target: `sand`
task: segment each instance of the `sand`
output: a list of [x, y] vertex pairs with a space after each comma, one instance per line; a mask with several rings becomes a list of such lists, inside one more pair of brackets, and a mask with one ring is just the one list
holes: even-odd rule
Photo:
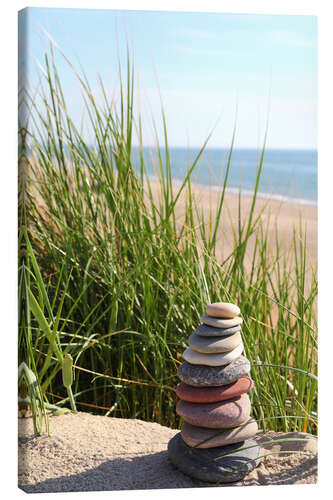
[[[305, 230], [306, 227], [306, 245], [309, 259], [315, 268], [317, 264], [317, 206], [293, 202], [281, 201], [260, 198], [258, 197], [256, 201], [253, 221], [259, 215], [264, 225], [268, 224], [268, 243], [274, 250], [275, 232], [275, 222], [277, 225], [281, 252], [287, 252], [291, 249], [293, 234], [292, 228], [295, 224], [298, 233], [298, 227], [300, 216]], [[226, 258], [231, 252], [234, 247], [231, 227], [238, 224], [238, 196], [231, 193], [225, 193], [222, 215], [220, 222], [220, 228], [218, 232], [217, 247], [222, 258]], [[210, 210], [215, 215], [220, 193], [213, 189], [203, 187], [193, 184], [192, 189], [195, 199], [204, 212], [207, 217]], [[241, 204], [241, 213], [242, 221], [247, 220], [247, 214], [249, 213], [252, 201], [252, 196], [242, 195]], [[176, 211], [179, 221], [183, 220], [185, 198], [182, 194], [176, 206]], [[153, 193], [156, 197], [159, 190], [159, 184], [156, 182], [152, 182]], [[175, 184], [173, 192], [177, 193], [179, 188]]]
[[[51, 435], [44, 434], [34, 438], [31, 418], [19, 418], [19, 487], [26, 492], [33, 493], [87, 491], [139, 490], [148, 489], [192, 488], [211, 487], [215, 485], [188, 478], [167, 461], [167, 442], [179, 431], [162, 426], [156, 423], [149, 423], [134, 419], [120, 419], [79, 412], [80, 413], [50, 417], [50, 427]], [[271, 432], [265, 434], [259, 433], [257, 438], [259, 442], [272, 441], [273, 444], [263, 447], [264, 454], [272, 451], [280, 453], [265, 457], [259, 466], [243, 480], [225, 486], [312, 484], [317, 482], [317, 442], [315, 437], [301, 433], [286, 434]], [[273, 443], [281, 437], [308, 437], [306, 442]], [[295, 450], [313, 454], [281, 454], [280, 451]]]

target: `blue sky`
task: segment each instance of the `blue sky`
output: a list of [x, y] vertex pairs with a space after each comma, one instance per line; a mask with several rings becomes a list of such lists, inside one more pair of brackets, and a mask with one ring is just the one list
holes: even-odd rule
[[[136, 101], [143, 115], [145, 126], [144, 140], [148, 145], [153, 143], [150, 112], [157, 123], [161, 124], [160, 115], [159, 87], [166, 114], [170, 145], [176, 146], [200, 146], [218, 120], [209, 144], [212, 148], [229, 146], [235, 119], [236, 103], [238, 104], [236, 147], [257, 147], [262, 143], [270, 91], [270, 108], [268, 148], [316, 148], [317, 48], [317, 22], [314, 16], [255, 15], [165, 12], [29, 8], [28, 13], [28, 53], [32, 86], [37, 83], [35, 57], [43, 64], [43, 52], [47, 49], [48, 41], [40, 26], [48, 32], [77, 68], [81, 64], [94, 90], [98, 92], [97, 74], [100, 74], [110, 92], [117, 87], [117, 30], [121, 60], [125, 61], [126, 37], [133, 46], [137, 81]], [[82, 104], [77, 83], [62, 58], [58, 56], [57, 64], [71, 112], [77, 121], [82, 117]]]

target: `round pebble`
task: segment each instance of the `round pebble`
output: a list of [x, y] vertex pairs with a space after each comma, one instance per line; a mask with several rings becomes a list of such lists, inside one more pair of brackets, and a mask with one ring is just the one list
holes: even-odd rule
[[194, 350], [198, 352], [205, 353], [218, 353], [231, 351], [241, 344], [242, 340], [240, 332], [238, 332], [232, 335], [217, 337], [206, 337], [200, 336], [194, 333], [189, 337], [189, 346]]
[[176, 393], [179, 399], [194, 403], [211, 403], [225, 400], [236, 397], [248, 392], [253, 388], [254, 384], [251, 378], [247, 377], [240, 377], [236, 382], [227, 385], [214, 387], [195, 387], [182, 382], [177, 386]]
[[208, 305], [206, 309], [206, 315], [211, 316], [219, 318], [233, 318], [239, 315], [240, 313], [240, 309], [237, 305], [230, 303], [223, 302], [219, 302]]
[[183, 353], [183, 358], [188, 362], [192, 364], [212, 366], [220, 366], [225, 365], [231, 363], [235, 359], [239, 357], [243, 351], [244, 347], [242, 343], [234, 349], [228, 352], [211, 354], [207, 354], [196, 351], [188, 347]]
[[240, 356], [229, 364], [224, 366], [219, 366], [215, 367], [202, 365], [196, 365], [186, 362], [182, 363], [178, 368], [178, 375], [181, 380], [187, 384], [197, 387], [201, 387], [222, 386], [233, 383], [241, 377], [247, 375], [250, 371], [251, 368], [249, 360], [244, 356]]
[[176, 413], [191, 425], [213, 429], [222, 429], [235, 427], [240, 425], [248, 420], [250, 415], [251, 407], [249, 396], [246, 394], [241, 395], [241, 396], [223, 401], [214, 403], [191, 403], [181, 400], [179, 400], [176, 406]]
[[231, 319], [225, 319], [215, 318], [211, 316], [210, 316], [205, 315], [200, 318], [201, 322], [207, 325], [217, 328], [228, 328], [236, 326], [242, 324], [242, 320], [243, 321], [241, 317], [237, 316]]
[[258, 426], [255, 420], [251, 418], [248, 421], [241, 425], [230, 429], [211, 429], [202, 427], [194, 426], [184, 421], [181, 428], [181, 436], [182, 438], [188, 446], [200, 448], [211, 448], [219, 446], [223, 446], [241, 442], [254, 437], [258, 431]]
[[[218, 482], [227, 483], [238, 481], [242, 479], [250, 472], [259, 465], [260, 461], [261, 449], [254, 440], [247, 440], [241, 443], [237, 443], [226, 446], [222, 446], [206, 449], [200, 449], [189, 447], [182, 438], [180, 431], [168, 442], [168, 456], [170, 460], [179, 470], [193, 478], [208, 482], [214, 483]], [[227, 454], [221, 457], [222, 454]]]
[[203, 324], [202, 324], [198, 326], [194, 332], [197, 335], [205, 337], [226, 336], [234, 334], [241, 331], [241, 326], [237, 325], [233, 327], [227, 328], [218, 328], [210, 326]]

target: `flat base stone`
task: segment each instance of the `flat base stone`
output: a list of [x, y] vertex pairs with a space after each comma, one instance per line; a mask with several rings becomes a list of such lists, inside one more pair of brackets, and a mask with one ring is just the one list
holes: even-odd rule
[[[242, 479], [256, 467], [259, 465], [260, 461], [261, 449], [254, 440], [247, 440], [240, 443], [235, 443], [230, 445], [206, 449], [191, 448], [182, 440], [181, 433], [177, 433], [168, 443], [168, 456], [171, 463], [188, 476], [207, 482], [215, 483], [218, 482], [226, 483], [238, 481]], [[223, 453], [230, 453], [235, 452], [216, 459]], [[253, 448], [243, 449], [249, 446]], [[239, 451], [234, 451], [240, 449]]]

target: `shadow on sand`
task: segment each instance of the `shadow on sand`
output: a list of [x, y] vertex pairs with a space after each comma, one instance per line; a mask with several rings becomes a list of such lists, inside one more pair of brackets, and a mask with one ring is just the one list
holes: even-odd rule
[[[24, 491], [29, 493], [96, 491], [155, 489], [213, 487], [214, 483], [206, 483], [186, 476], [175, 468], [168, 460], [167, 451], [133, 457], [121, 456], [112, 460], [108, 460], [95, 467], [83, 472], [49, 479], [33, 484], [20, 484], [19, 487]], [[316, 458], [308, 458], [308, 466], [304, 469], [304, 463], [275, 474], [260, 465], [256, 477], [248, 476], [245, 480], [236, 483], [220, 484], [218, 487], [265, 484], [276, 485], [291, 484], [297, 480], [304, 479], [312, 474], [316, 462]]]

